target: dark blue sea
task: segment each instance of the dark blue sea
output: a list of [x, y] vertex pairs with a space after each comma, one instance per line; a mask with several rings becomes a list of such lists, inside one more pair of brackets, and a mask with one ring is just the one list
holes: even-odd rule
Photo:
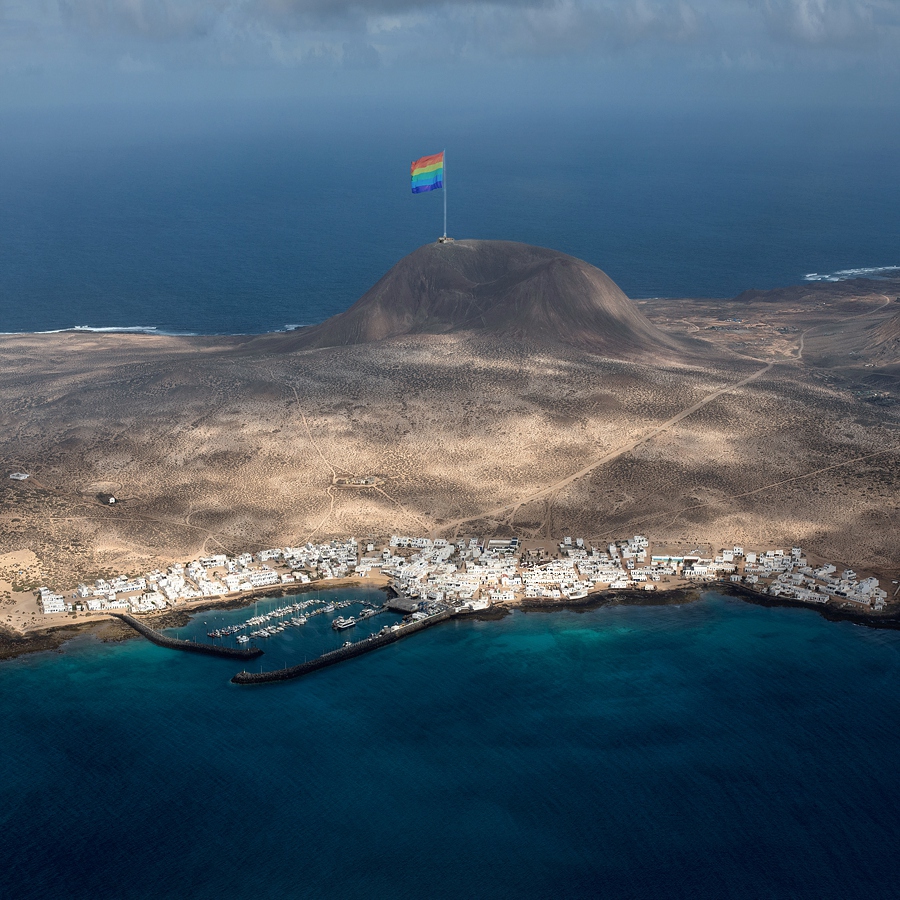
[[[900, 691], [900, 634], [826, 622], [812, 611], [763, 608], [710, 594], [692, 605], [514, 614], [498, 622], [453, 621], [361, 658], [292, 682], [252, 689], [230, 685], [235, 663], [165, 650], [138, 639], [112, 646], [81, 638], [58, 653], [22, 658], [0, 665], [0, 828], [0, 894], [10, 898], [462, 898], [896, 898], [900, 867], [893, 839], [900, 824]], [[272, 639], [261, 662], [274, 668], [333, 643], [323, 618]], [[212, 628], [213, 614], [204, 613], [180, 634]], [[217, 624], [248, 616], [247, 610], [215, 613]]]
[[[691, 606], [512, 615], [498, 622], [457, 621], [299, 681], [256, 690], [230, 685], [234, 663], [162, 650], [139, 639], [109, 646], [83, 638], [56, 652], [0, 663], [0, 898], [557, 898], [872, 898], [898, 896], [900, 868], [893, 840], [900, 824], [900, 635], [829, 623], [808, 611], [765, 609], [711, 595]], [[195, 118], [169, 111], [0, 114], [0, 332], [129, 327], [200, 333], [253, 333], [319, 321], [351, 304], [394, 263], [442, 231], [441, 195], [409, 193], [408, 161], [446, 147], [450, 235], [510, 239], [558, 248], [601, 266], [633, 297], [721, 295], [900, 265], [900, 124], [860, 112], [642, 114], [624, 109], [594, 117], [552, 113], [331, 115], [300, 109], [209, 110]], [[289, 665], [341, 642], [323, 617], [267, 641], [264, 667]], [[181, 636], [250, 615], [247, 610], [202, 614]]]
[[582, 110], [473, 112], [352, 108], [340, 114], [301, 106], [215, 109], [192, 115], [172, 110], [0, 113], [0, 332], [41, 331], [79, 326], [156, 328], [170, 332], [255, 333], [320, 321], [350, 305], [401, 257], [442, 233], [442, 193], [413, 195], [409, 188], [409, 160], [445, 148], [450, 235], [515, 240], [557, 248], [600, 266], [634, 298], [662, 296], [720, 297], [860, 269], [900, 266], [900, 126], [896, 118], [859, 110], [644, 112], [622, 108], [588, 115]]

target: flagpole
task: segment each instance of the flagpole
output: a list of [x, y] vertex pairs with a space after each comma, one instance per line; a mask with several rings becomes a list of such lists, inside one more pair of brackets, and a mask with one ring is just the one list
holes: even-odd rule
[[444, 230], [443, 237], [447, 238], [447, 181], [446, 158], [446, 152], [444, 149], [443, 154], [443, 183], [442, 187], [443, 191], [444, 223]]

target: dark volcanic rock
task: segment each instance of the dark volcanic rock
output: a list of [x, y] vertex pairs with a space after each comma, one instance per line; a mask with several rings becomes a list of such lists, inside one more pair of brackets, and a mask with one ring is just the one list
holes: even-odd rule
[[301, 350], [372, 342], [409, 334], [440, 334], [465, 331], [481, 332], [532, 344], [563, 343], [614, 356], [646, 352], [680, 352], [685, 344], [656, 328], [610, 278], [596, 267], [560, 252], [513, 242], [464, 240], [452, 243], [425, 245], [400, 261], [350, 309], [316, 326], [279, 336], [278, 350]]

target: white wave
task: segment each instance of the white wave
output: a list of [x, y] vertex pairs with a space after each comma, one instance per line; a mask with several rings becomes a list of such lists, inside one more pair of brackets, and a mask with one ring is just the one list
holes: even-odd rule
[[318, 324], [318, 322], [307, 322], [309, 323], [297, 324], [287, 324], [281, 329], [278, 331], [285, 332], [290, 332], [305, 328], [311, 327], [311, 325]]
[[73, 333], [109, 333], [142, 334], [168, 336], [194, 336], [196, 332], [178, 332], [161, 330], [156, 326], [108, 326], [98, 327], [82, 325], [63, 328], [32, 332], [0, 332], [4, 335], [23, 334], [50, 334]]
[[804, 275], [804, 280], [811, 282], [837, 282], [857, 278], [867, 278], [883, 276], [889, 273], [900, 273], [900, 265], [892, 266], [863, 267], [841, 270], [829, 274], [811, 273]]
[[160, 333], [156, 326], [112, 326], [96, 327], [84, 325], [78, 325], [68, 329], [61, 329], [61, 331], [100, 333], [133, 333], [156, 334]]

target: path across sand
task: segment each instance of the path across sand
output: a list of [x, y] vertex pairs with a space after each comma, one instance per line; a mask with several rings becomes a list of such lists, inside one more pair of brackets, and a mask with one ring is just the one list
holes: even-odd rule
[[766, 366], [734, 384], [717, 389], [635, 440], [623, 444], [562, 479], [511, 503], [472, 516], [442, 524], [432, 532], [432, 537], [452, 531], [455, 535], [460, 527], [466, 523], [486, 519], [494, 519], [503, 514], [509, 512], [509, 518], [514, 517], [516, 512], [521, 506], [564, 488], [598, 468], [611, 462], [657, 436], [725, 394], [732, 392], [759, 378], [770, 370], [775, 362], [769, 361]]

